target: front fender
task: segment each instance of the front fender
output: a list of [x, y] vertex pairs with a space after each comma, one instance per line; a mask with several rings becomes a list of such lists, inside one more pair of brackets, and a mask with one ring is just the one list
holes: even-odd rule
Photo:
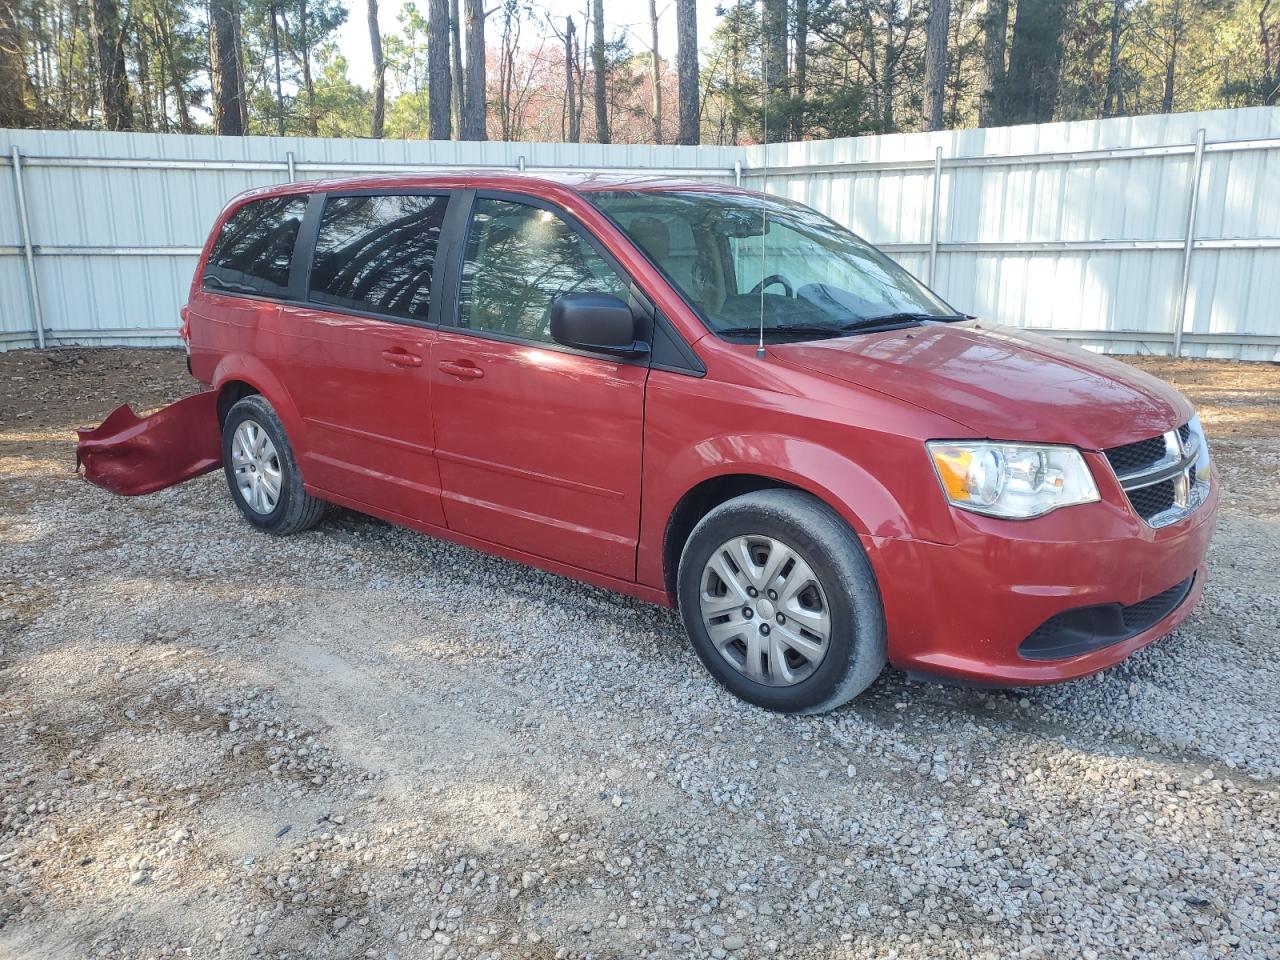
[[[646, 480], [646, 500], [638, 578], [644, 583], [664, 583], [664, 551], [655, 545], [664, 543], [667, 524], [683, 498], [702, 483], [716, 478], [737, 475], [761, 477], [804, 490], [835, 509], [864, 541], [921, 538], [940, 543], [955, 543], [956, 535], [953, 523], [934, 482], [911, 483], [909, 478], [917, 474], [926, 482], [934, 479], [925, 472], [927, 465], [910, 461], [915, 445], [904, 444], [897, 449], [882, 448], [868, 453], [871, 464], [865, 465], [813, 440], [768, 433], [735, 433], [704, 439], [666, 458]], [[879, 477], [892, 478], [907, 497], [898, 498]]]
[[714, 477], [735, 474], [757, 475], [794, 486], [812, 494], [836, 509], [857, 533], [882, 537], [904, 537], [911, 534], [906, 512], [882, 482], [857, 463], [820, 444], [798, 438], [764, 434], [737, 434], [711, 438], [697, 444], [670, 466], [673, 473], [684, 476], [683, 466], [688, 469], [689, 489]]

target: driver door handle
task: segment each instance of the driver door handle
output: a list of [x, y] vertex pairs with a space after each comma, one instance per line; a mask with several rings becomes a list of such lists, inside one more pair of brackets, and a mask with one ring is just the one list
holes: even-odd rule
[[484, 371], [469, 360], [445, 360], [438, 364], [440, 370], [450, 375], [463, 379], [478, 379], [484, 377]]
[[384, 360], [393, 365], [405, 367], [420, 367], [423, 361], [420, 356], [409, 352], [400, 348], [386, 350], [381, 353]]

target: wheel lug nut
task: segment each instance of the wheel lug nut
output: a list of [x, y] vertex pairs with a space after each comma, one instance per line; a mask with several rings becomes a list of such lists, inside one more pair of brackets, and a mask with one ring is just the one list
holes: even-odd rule
[[744, 607], [742, 612], [745, 619], [752, 619], [754, 615], [754, 611], [749, 607]]
[[783, 613], [778, 613], [776, 617], [777, 623], [781, 625], [787, 621]]
[[758, 597], [758, 591], [753, 587], [747, 589], [748, 595], [753, 598]]
[[762, 635], [768, 635], [770, 632], [770, 626], [766, 623], [762, 623], [759, 628]]
[[776, 591], [772, 589], [768, 591], [768, 598], [771, 600], [777, 600], [778, 595]]

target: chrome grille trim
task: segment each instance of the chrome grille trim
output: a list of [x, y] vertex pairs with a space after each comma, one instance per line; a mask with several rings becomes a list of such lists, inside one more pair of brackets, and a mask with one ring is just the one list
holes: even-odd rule
[[[1116, 471], [1111, 456], [1107, 458], [1134, 511], [1151, 527], [1158, 528], [1177, 522], [1196, 510], [1206, 500], [1209, 490], [1209, 481], [1195, 477], [1195, 466], [1200, 453], [1198, 437], [1191, 432], [1187, 424], [1163, 434], [1165, 453], [1157, 460], [1138, 469], [1122, 472]], [[1142, 489], [1166, 483], [1172, 484], [1172, 506], [1150, 516], [1143, 515], [1131, 494]]]

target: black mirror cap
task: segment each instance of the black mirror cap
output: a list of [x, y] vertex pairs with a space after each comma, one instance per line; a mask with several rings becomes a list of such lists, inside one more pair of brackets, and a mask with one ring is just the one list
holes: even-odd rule
[[619, 298], [610, 294], [581, 292], [565, 294], [552, 303], [550, 319], [551, 337], [560, 344], [577, 349], [626, 357], [643, 356], [649, 352], [649, 344], [636, 339], [636, 319], [629, 305]]

